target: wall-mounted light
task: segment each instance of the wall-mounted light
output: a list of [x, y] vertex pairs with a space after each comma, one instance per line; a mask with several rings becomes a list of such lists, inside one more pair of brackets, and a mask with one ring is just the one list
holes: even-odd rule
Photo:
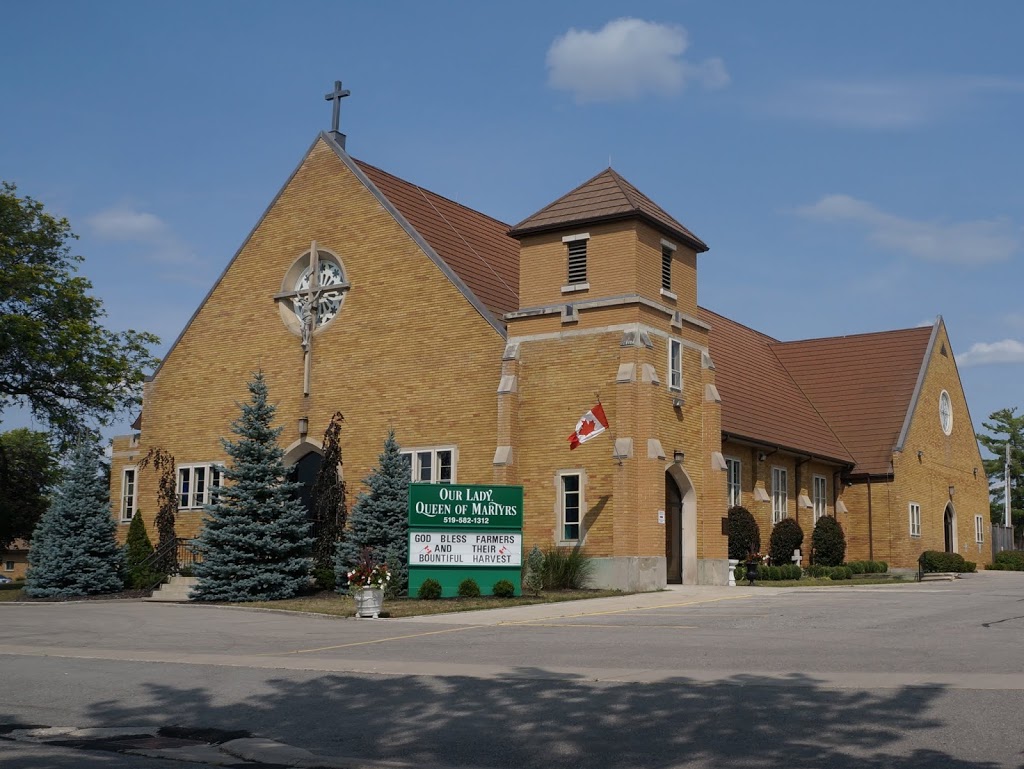
[[677, 409], [681, 409], [685, 403], [684, 399], [680, 396], [674, 396], [672, 400], [672, 404], [673, 408]]
[[922, 460], [924, 452], [922, 450], [918, 450], [917, 453], [917, 457], [920, 463]]
[[757, 454], [758, 461], [762, 462], [766, 460], [767, 456], [764, 452], [758, 452], [758, 456]]
[[954, 497], [955, 486], [951, 484], [948, 488], [948, 493], [950, 498]]
[[298, 419], [298, 430], [300, 437], [305, 437], [308, 432], [308, 426], [309, 422], [308, 417], [304, 416], [299, 418]]
[[978, 469], [979, 468], [975, 467], [973, 469], [973, 473], [975, 480], [977, 477], [978, 473]]
[[675, 450], [673, 453], [673, 459], [676, 464], [682, 464], [685, 456], [683, 451], [679, 450]]

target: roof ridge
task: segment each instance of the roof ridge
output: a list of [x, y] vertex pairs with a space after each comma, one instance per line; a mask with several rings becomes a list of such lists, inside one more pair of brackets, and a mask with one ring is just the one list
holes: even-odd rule
[[860, 337], [878, 336], [919, 331], [930, 330], [934, 324], [926, 326], [918, 326], [869, 332], [864, 332], [853, 334], [835, 335], [829, 336], [813, 337], [802, 339], [784, 340], [776, 340], [775, 344], [782, 345], [793, 345], [802, 343], [843, 339], [848, 339]]
[[767, 340], [771, 344], [779, 344], [779, 340], [769, 335], [750, 326], [735, 320], [715, 311], [709, 309], [698, 304], [698, 310], [702, 310], [743, 328]]
[[403, 178], [386, 170], [365, 161], [355, 158], [351, 158], [359, 165], [368, 167], [380, 173], [411, 186], [422, 192], [435, 196], [465, 210], [484, 217], [508, 229], [511, 226], [506, 222], [479, 210], [466, 205], [446, 196]]
[[424, 200], [469, 249], [477, 258], [498, 280], [505, 289], [509, 291], [510, 297], [518, 302], [518, 295], [517, 291], [513, 290], [497, 271], [493, 267], [472, 245], [465, 237], [461, 231], [451, 223], [449, 219], [438, 209], [428, 197], [425, 190], [417, 185], [413, 184]]
[[618, 188], [636, 213], [642, 213], [642, 209], [636, 199], [627, 188], [627, 185], [633, 187], [630, 183], [610, 166], [601, 173], [609, 173]]

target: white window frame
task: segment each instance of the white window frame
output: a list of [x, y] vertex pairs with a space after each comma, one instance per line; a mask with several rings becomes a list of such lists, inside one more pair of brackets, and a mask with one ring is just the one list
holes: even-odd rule
[[[408, 464], [410, 471], [410, 482], [418, 482], [452, 484], [457, 482], [458, 449], [453, 445], [442, 445], [430, 447], [419, 447], [404, 449], [400, 452], [403, 457], [408, 457]], [[440, 480], [443, 467], [442, 458], [447, 453], [450, 460], [449, 479]], [[429, 459], [429, 478], [423, 479], [425, 466], [421, 463], [425, 459]]]
[[[178, 465], [176, 469], [176, 496], [179, 510], [201, 510], [207, 504], [215, 500], [216, 493], [214, 488], [220, 488], [223, 483], [223, 467], [217, 463], [207, 462], [200, 463], [189, 463]], [[196, 491], [196, 479], [200, 474], [198, 470], [202, 470], [203, 485], [201, 496]], [[182, 505], [182, 498], [185, 494], [182, 481], [185, 473], [187, 473], [188, 481], [187, 499]]]
[[740, 459], [732, 457], [725, 457], [726, 469], [727, 491], [728, 507], [731, 508], [742, 504], [742, 463]]
[[15, 562], [9, 560], [4, 562], [4, 570], [12, 572], [15, 570]]
[[772, 524], [776, 524], [788, 516], [788, 468], [777, 466], [772, 466]]
[[[581, 469], [557, 471], [557, 499], [558, 521], [557, 537], [559, 544], [575, 544], [583, 542], [586, 533], [583, 528], [583, 521], [586, 509], [585, 500], [585, 472]], [[577, 520], [570, 522], [566, 521], [566, 496], [573, 493], [577, 495], [576, 512]], [[565, 488], [565, 478], [576, 477], [577, 490], [567, 492]], [[566, 536], [566, 529], [567, 525], [574, 525], [578, 527], [576, 538], [570, 538]]]
[[820, 475], [812, 475], [812, 496], [813, 518], [815, 523], [822, 517], [827, 516], [827, 477]]
[[982, 515], [975, 515], [975, 527], [976, 543], [980, 545], [984, 543], [984, 519]]
[[950, 436], [953, 426], [953, 415], [951, 398], [946, 390], [942, 390], [939, 399], [939, 407], [940, 425], [945, 435]]
[[[682, 340], [671, 337], [668, 337], [668, 346], [667, 380], [670, 391], [682, 392], [683, 354], [683, 349]], [[677, 351], [678, 356], [675, 366], [673, 362], [673, 351]]]
[[909, 532], [911, 537], [918, 538], [921, 536], [921, 508], [919, 503], [909, 502]]
[[[123, 467], [122, 472], [121, 499], [119, 508], [120, 520], [123, 522], [130, 522], [137, 510], [137, 496], [138, 470], [136, 465]], [[130, 472], [132, 476], [129, 490], [129, 482], [127, 477]]]

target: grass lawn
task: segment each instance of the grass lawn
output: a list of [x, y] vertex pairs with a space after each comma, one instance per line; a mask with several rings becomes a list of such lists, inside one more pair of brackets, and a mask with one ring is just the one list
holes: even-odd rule
[[[411, 598], [390, 598], [385, 600], [381, 617], [396, 618], [445, 613], [520, 606], [585, 599], [629, 595], [625, 592], [610, 590], [568, 590], [544, 592], [538, 597], [497, 598], [490, 596], [482, 596], [478, 598], [445, 598], [434, 600], [423, 600]], [[353, 617], [355, 613], [354, 601], [351, 597], [329, 592], [324, 592], [312, 596], [274, 601], [235, 603], [230, 605], [339, 616]]]
[[20, 599], [22, 595], [22, 589], [19, 587], [12, 589], [4, 589], [0, 590], [0, 602], [7, 601], [15, 601]]

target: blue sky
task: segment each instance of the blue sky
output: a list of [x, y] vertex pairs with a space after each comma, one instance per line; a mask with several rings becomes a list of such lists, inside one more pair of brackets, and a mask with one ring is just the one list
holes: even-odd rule
[[[330, 106], [322, 97], [338, 78], [353, 92], [342, 104], [342, 126], [352, 155], [513, 224], [607, 166], [614, 167], [711, 246], [700, 262], [700, 303], [782, 340], [916, 326], [944, 315], [976, 426], [995, 409], [1024, 404], [1018, 382], [1024, 373], [1024, 308], [1018, 300], [1024, 239], [1024, 57], [1019, 53], [1024, 3], [629, 2], [405, 3], [280, 2], [62, 3], [39, 1], [8, 5], [0, 32], [0, 175], [71, 221], [87, 275], [106, 304], [110, 327], [151, 330], [169, 346], [320, 129], [329, 128]], [[5, 428], [25, 418], [7, 414]]]

